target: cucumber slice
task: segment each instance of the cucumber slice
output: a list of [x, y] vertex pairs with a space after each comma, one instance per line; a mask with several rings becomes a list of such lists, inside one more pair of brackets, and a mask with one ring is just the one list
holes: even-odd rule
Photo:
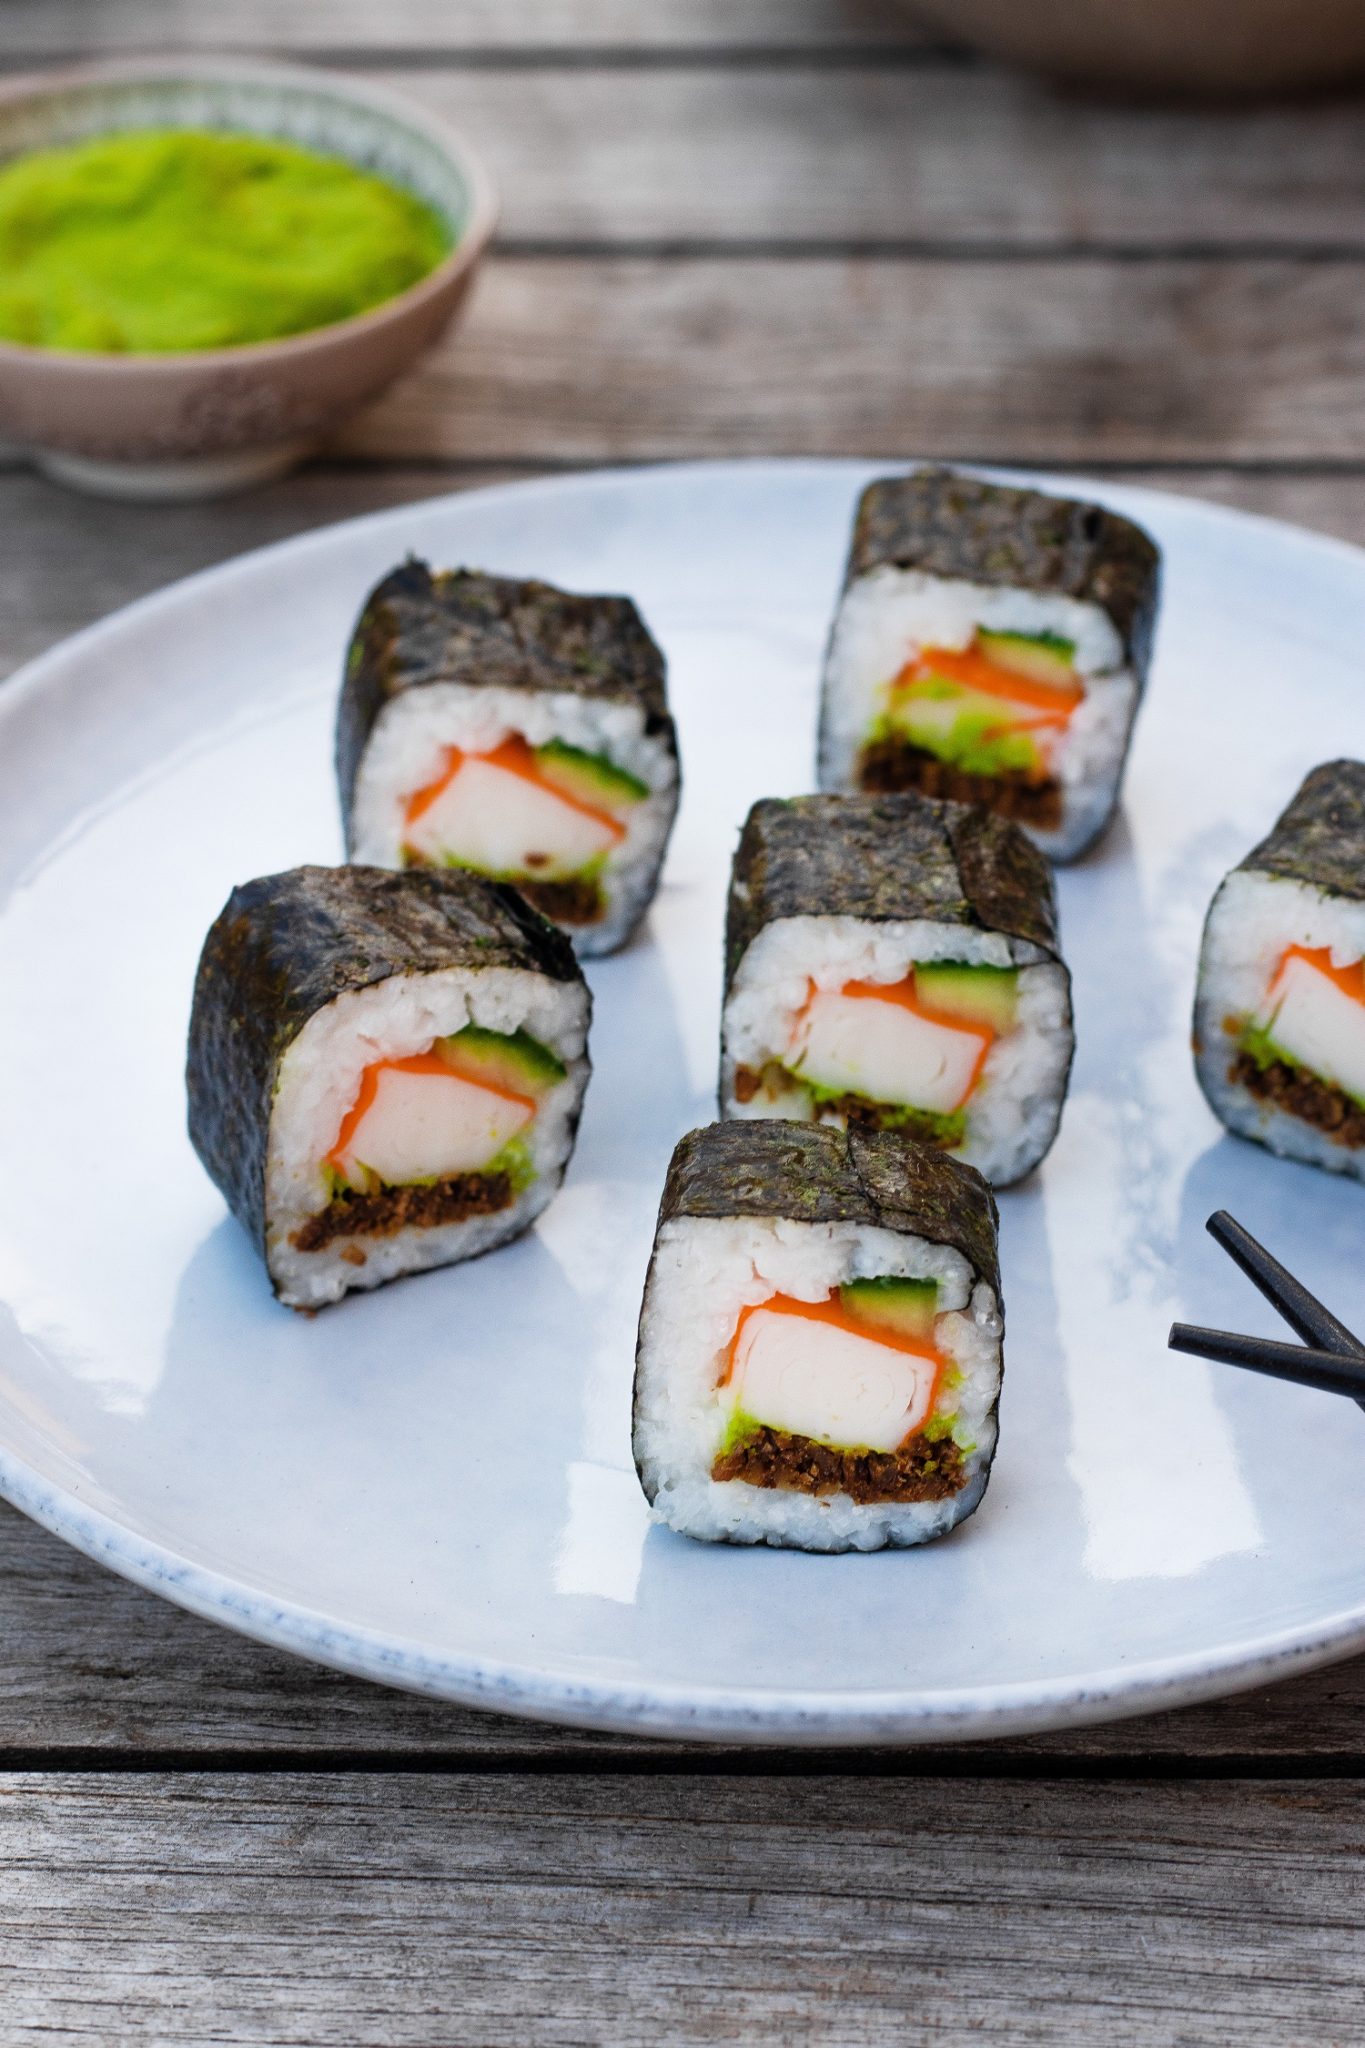
[[1043, 759], [1033, 738], [1026, 731], [1010, 729], [1008, 709], [1001, 701], [967, 689], [948, 678], [927, 675], [898, 696], [889, 715], [891, 729], [915, 745], [968, 773], [987, 775], [1016, 774], [1037, 775], [1043, 771]]
[[978, 628], [977, 640], [981, 653], [1002, 668], [1034, 682], [1061, 688], [1075, 685], [1074, 659], [1076, 643], [1049, 632], [1033, 635]]
[[926, 1007], [946, 1017], [984, 1025], [1002, 1034], [1014, 1026], [1017, 1004], [1017, 970], [986, 965], [951, 962], [917, 963], [914, 972], [916, 994]]
[[582, 802], [613, 810], [641, 801], [650, 795], [649, 785], [603, 756], [573, 747], [561, 741], [552, 741], [534, 750], [537, 764], [546, 781]]
[[471, 1025], [436, 1042], [442, 1054], [463, 1077], [522, 1094], [541, 1095], [566, 1077], [567, 1070], [550, 1050], [523, 1030], [507, 1035]]
[[914, 1342], [928, 1342], [932, 1337], [938, 1292], [937, 1282], [888, 1276], [854, 1281], [839, 1287], [840, 1304], [850, 1316], [869, 1325], [869, 1335], [878, 1330]]

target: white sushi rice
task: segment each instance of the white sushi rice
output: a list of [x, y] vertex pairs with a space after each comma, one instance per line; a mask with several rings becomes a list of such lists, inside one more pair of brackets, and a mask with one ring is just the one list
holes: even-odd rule
[[[420, 976], [395, 975], [371, 987], [343, 994], [308, 1020], [282, 1059], [269, 1129], [266, 1170], [267, 1263], [283, 1302], [308, 1309], [338, 1300], [347, 1290], [373, 1288], [396, 1276], [469, 1258], [519, 1234], [542, 1211], [562, 1181], [589, 1072], [586, 1050], [590, 997], [581, 982], [562, 983], [529, 970], [501, 968], [475, 972], [454, 968]], [[508, 1035], [524, 1028], [568, 1068], [567, 1077], [546, 1093], [526, 1134], [536, 1176], [509, 1208], [430, 1228], [409, 1227], [388, 1236], [357, 1235], [309, 1253], [292, 1246], [290, 1234], [327, 1206], [331, 1195], [321, 1167], [360, 1088], [363, 1070], [376, 1060], [414, 1056], [469, 1024]], [[341, 1257], [348, 1244], [365, 1252], [365, 1264], [357, 1266]]]
[[1330, 950], [1334, 966], [1347, 967], [1365, 958], [1365, 903], [1334, 897], [1311, 885], [1245, 868], [1227, 875], [1214, 898], [1205, 925], [1199, 968], [1194, 1025], [1197, 1077], [1215, 1113], [1229, 1130], [1260, 1142], [1279, 1155], [1365, 1178], [1365, 1153], [1334, 1142], [1326, 1132], [1260, 1098], [1229, 1077], [1238, 1039], [1225, 1028], [1230, 1019], [1240, 1027], [1260, 1011], [1279, 963], [1288, 945]]
[[[848, 916], [805, 916], [774, 920], [759, 932], [741, 959], [723, 1010], [721, 1108], [725, 1118], [785, 1117], [812, 1121], [818, 1114], [807, 1092], [796, 1088], [778, 1103], [762, 1096], [741, 1104], [733, 1088], [738, 1065], [758, 1071], [769, 1061], [783, 1059], [812, 981], [818, 990], [837, 990], [851, 980], [893, 985], [904, 980], [913, 964], [942, 960], [1019, 969], [1016, 1025], [993, 1043], [968, 1103], [965, 1142], [951, 1155], [979, 1169], [994, 1185], [1008, 1185], [1030, 1171], [1051, 1147], [1060, 1119], [1074, 1043], [1067, 972], [1034, 944], [1004, 934], [927, 921], [867, 921]], [[843, 1119], [822, 1111], [821, 1120], [842, 1123]]]
[[[972, 1511], [984, 1491], [996, 1440], [995, 1408], [1001, 1380], [1002, 1316], [992, 1288], [975, 1278], [960, 1252], [922, 1239], [849, 1222], [812, 1224], [779, 1219], [674, 1219], [660, 1229], [642, 1310], [634, 1427], [635, 1461], [657, 1518], [680, 1532], [706, 1540], [772, 1544], [822, 1551], [863, 1550], [919, 1544], [941, 1535]], [[940, 1501], [859, 1505], [846, 1493], [821, 1496], [710, 1478], [727, 1425], [718, 1390], [723, 1357], [742, 1310], [780, 1293], [814, 1303], [850, 1280], [890, 1275], [937, 1281], [940, 1291], [935, 1343], [963, 1377], [945, 1397], [972, 1451], [965, 1457], [966, 1482], [960, 1493]]]
[[601, 880], [606, 912], [594, 925], [564, 927], [581, 956], [603, 955], [622, 943], [652, 898], [678, 801], [678, 767], [671, 747], [645, 730], [645, 714], [640, 704], [563, 692], [541, 692], [449, 682], [402, 690], [377, 717], [358, 770], [351, 824], [351, 860], [391, 868], [401, 867], [406, 800], [441, 774], [446, 747], [486, 754], [517, 733], [534, 749], [554, 740], [602, 756], [646, 784], [651, 794], [621, 812], [626, 837], [608, 854]]
[[1138, 680], [1125, 662], [1120, 635], [1102, 606], [1064, 596], [935, 577], [922, 571], [880, 566], [850, 584], [837, 612], [826, 657], [822, 698], [819, 779], [822, 790], [845, 791], [856, 789], [856, 763], [871, 728], [886, 711], [888, 686], [919, 648], [931, 646], [960, 651], [969, 647], [978, 629], [1036, 635], [1051, 632], [1075, 643], [1075, 666], [1086, 689], [1054, 754], [1055, 772], [1062, 788], [1063, 820], [1056, 833], [1025, 826], [1045, 854], [1062, 861], [1077, 856], [1101, 830], [1113, 806], [1139, 696]]

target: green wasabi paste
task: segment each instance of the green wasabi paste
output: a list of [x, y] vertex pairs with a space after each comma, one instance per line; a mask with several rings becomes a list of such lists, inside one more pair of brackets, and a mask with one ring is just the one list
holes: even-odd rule
[[250, 135], [179, 130], [123, 132], [21, 156], [0, 170], [0, 339], [43, 348], [120, 353], [182, 352], [261, 342], [339, 322], [387, 300], [428, 274], [449, 251], [453, 235], [435, 211], [413, 196], [342, 160], [287, 143]]

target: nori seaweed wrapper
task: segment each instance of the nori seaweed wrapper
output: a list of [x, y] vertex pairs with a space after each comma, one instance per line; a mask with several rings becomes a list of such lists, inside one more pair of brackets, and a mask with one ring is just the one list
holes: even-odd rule
[[425, 562], [412, 558], [386, 576], [369, 595], [352, 634], [336, 718], [336, 767], [348, 847], [356, 777], [372, 728], [387, 703], [404, 690], [436, 683], [459, 682], [538, 692], [566, 692], [607, 701], [628, 701], [642, 706], [646, 733], [663, 739], [676, 756], [676, 732], [667, 708], [664, 658], [629, 597], [569, 594], [547, 583], [461, 570], [433, 573]]
[[990, 1285], [999, 1300], [998, 1209], [988, 1183], [974, 1169], [891, 1132], [769, 1119], [724, 1121], [687, 1133], [676, 1146], [666, 1178], [657, 1227], [677, 1218], [778, 1218], [806, 1223], [849, 1222], [911, 1235], [953, 1248], [965, 1258], [974, 1275]]
[[1342, 758], [1311, 769], [1269, 835], [1247, 855], [1238, 867], [1305, 883], [1337, 897], [1365, 901], [1365, 763]]
[[1141, 526], [1100, 505], [987, 481], [945, 468], [928, 466], [905, 476], [874, 480], [858, 500], [845, 583], [886, 565], [987, 585], [1019, 588], [1094, 603], [1108, 614], [1121, 639], [1127, 661], [1141, 682], [1149, 663], [1160, 589], [1160, 552]]
[[510, 888], [458, 870], [395, 871], [352, 866], [302, 867], [236, 887], [205, 940], [195, 981], [186, 1070], [189, 1134], [196, 1151], [233, 1212], [265, 1254], [265, 1174], [270, 1118], [280, 1062], [307, 1020], [347, 991], [364, 989], [394, 976], [423, 975], [447, 969], [524, 968], [560, 982], [583, 982], [570, 942]]
[[921, 919], [998, 932], [1036, 946], [1053, 959], [1060, 959], [1054, 881], [1046, 860], [1022, 831], [1010, 821], [974, 806], [903, 793], [874, 796], [828, 794], [759, 801], [748, 814], [733, 864], [726, 925], [726, 990], [752, 940], [772, 920], [800, 916], [844, 915], [876, 921]]

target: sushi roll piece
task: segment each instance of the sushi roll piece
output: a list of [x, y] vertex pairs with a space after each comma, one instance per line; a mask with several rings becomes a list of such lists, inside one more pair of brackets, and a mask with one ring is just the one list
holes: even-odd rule
[[195, 983], [187, 1063], [189, 1134], [200, 1159], [258, 1248], [281, 1301], [308, 1310], [407, 1273], [464, 1260], [525, 1231], [559, 1186], [571, 1153], [588, 1076], [589, 993], [568, 941], [508, 888], [461, 873], [352, 868], [302, 867], [238, 886], [207, 936]]
[[627, 597], [572, 595], [545, 583], [458, 570], [438, 573], [412, 559], [382, 580], [366, 601], [351, 641], [337, 716], [336, 759], [348, 858], [385, 867], [463, 868], [512, 885], [570, 935], [580, 955], [608, 953], [628, 940], [653, 897], [678, 802], [679, 776], [675, 729], [666, 704], [664, 658]]
[[1159, 551], [1143, 529], [1103, 507], [931, 468], [872, 483], [859, 501], [844, 586], [825, 662], [819, 746], [819, 787], [833, 791], [914, 791], [982, 804], [1020, 823], [1050, 858], [1069, 861], [1093, 842], [1111, 817], [1149, 660], [1158, 601]]
[[995, 1201], [981, 1176], [933, 1151], [877, 1131], [769, 1121], [721, 1123], [683, 1137], [670, 1164], [642, 1306], [635, 1383], [634, 1452], [643, 1489], [660, 1520], [693, 1538], [830, 1551], [916, 1545], [942, 1535], [975, 1510], [985, 1490], [996, 1442], [1003, 1336]]
[[722, 1016], [720, 1105], [722, 1117], [791, 1119], [892, 1130], [949, 1152], [1001, 1186], [1022, 1178], [1044, 1157], [1058, 1128], [1074, 1048], [1069, 974], [1060, 956], [1053, 879], [1044, 858], [1016, 826], [977, 807], [905, 795], [815, 796], [758, 802], [747, 818], [733, 866], [726, 930], [726, 992]]
[[1261, 1142], [1280, 1155], [1365, 1179], [1365, 763], [1340, 759], [1312, 769], [1267, 838], [1226, 876], [1215, 895], [1204, 928], [1195, 1005], [1194, 1042], [1197, 1076], [1215, 1115], [1234, 1133]]

